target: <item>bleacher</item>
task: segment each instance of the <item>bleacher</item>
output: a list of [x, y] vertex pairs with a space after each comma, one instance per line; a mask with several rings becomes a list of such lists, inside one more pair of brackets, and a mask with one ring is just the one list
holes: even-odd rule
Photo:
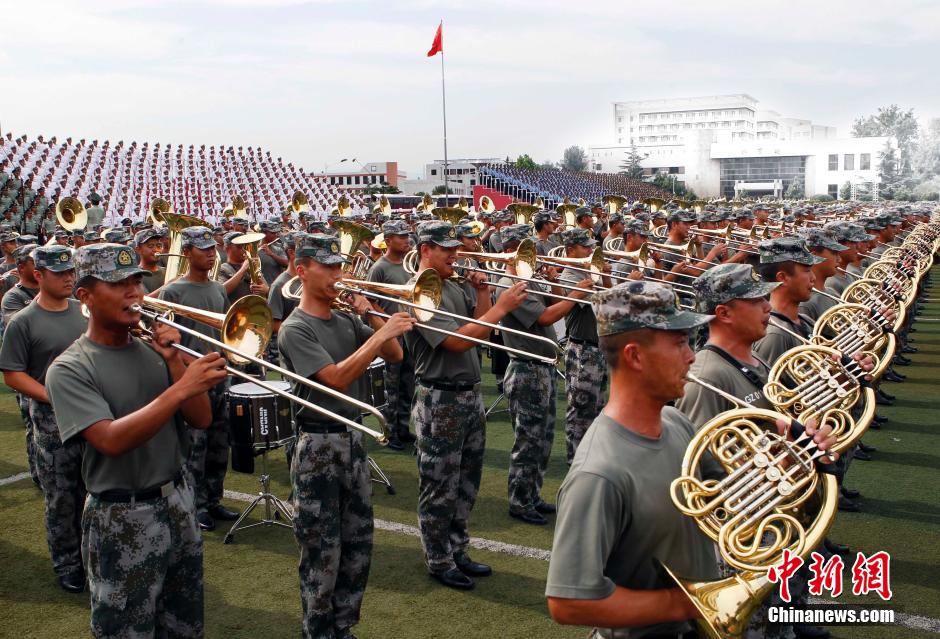
[[491, 164], [480, 167], [480, 181], [482, 185], [523, 201], [533, 202], [540, 196], [545, 202], [546, 207], [551, 208], [560, 204], [566, 196], [574, 203], [581, 197], [588, 203], [598, 201], [605, 195], [612, 194], [621, 195], [632, 201], [653, 197], [671, 199], [673, 195], [649, 183], [622, 175], [601, 173], [577, 172], [555, 169], [523, 169], [510, 164]]
[[[86, 202], [92, 192], [100, 194], [108, 222], [127, 217], [138, 220], [145, 216], [151, 199], [158, 197], [168, 200], [178, 212], [215, 220], [236, 194], [243, 197], [251, 214], [259, 219], [277, 216], [297, 189], [305, 192], [315, 213], [325, 217], [343, 192], [294, 165], [258, 147], [209, 146], [88, 140], [29, 138], [6, 135], [0, 138], [0, 217], [8, 212], [22, 220], [48, 216], [59, 198], [70, 194]], [[347, 193], [354, 210], [364, 205], [355, 194]]]

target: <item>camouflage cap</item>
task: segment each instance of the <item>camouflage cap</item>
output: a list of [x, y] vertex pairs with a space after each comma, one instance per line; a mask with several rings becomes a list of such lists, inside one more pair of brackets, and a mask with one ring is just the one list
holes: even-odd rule
[[813, 227], [815, 228], [808, 228], [800, 229], [799, 234], [805, 241], [807, 247], [811, 249], [826, 249], [837, 252], [848, 250], [848, 247], [839, 243], [828, 233], [824, 229]]
[[20, 246], [12, 253], [16, 264], [19, 265], [24, 263], [28, 260], [33, 259], [31, 254], [34, 249], [38, 248], [38, 244], [33, 243]]
[[461, 238], [479, 238], [483, 231], [483, 227], [481, 223], [474, 223], [471, 222], [467, 223], [462, 223], [456, 226], [457, 237]]
[[281, 225], [279, 221], [271, 220], [264, 220], [259, 223], [259, 227], [262, 232], [269, 232], [276, 233], [280, 231]]
[[132, 223], [131, 227], [134, 232], [153, 226], [146, 221], [143, 220], [139, 220]]
[[409, 235], [411, 232], [411, 228], [405, 220], [399, 219], [395, 219], [384, 223], [382, 226], [382, 232], [385, 236], [394, 235]]
[[515, 224], [502, 228], [500, 236], [504, 245], [511, 243], [520, 242], [532, 235], [532, 229], [530, 225], [526, 224]]
[[771, 239], [760, 242], [758, 246], [761, 264], [780, 263], [790, 261], [809, 266], [817, 264], [826, 260], [810, 253], [806, 246], [805, 242], [802, 238], [789, 236]]
[[12, 231], [8, 231], [0, 234], [0, 242], [15, 242], [17, 238], [17, 234]]
[[295, 238], [296, 258], [308, 257], [319, 263], [326, 265], [343, 264], [346, 260], [340, 251], [340, 243], [335, 235], [320, 233], [301, 233]]
[[336, 231], [325, 222], [321, 221], [314, 221], [307, 224], [307, 233], [319, 233], [330, 234], [337, 235]]
[[723, 213], [716, 209], [712, 210], [705, 209], [700, 213], [698, 215], [698, 222], [701, 223], [705, 222], [706, 223], [719, 222], [725, 219]]
[[[228, 231], [223, 237], [223, 242], [226, 247], [229, 246], [234, 239], [242, 236], [244, 233], [237, 231]], [[213, 240], [213, 245], [215, 244]]]
[[453, 225], [448, 222], [433, 220], [420, 225], [417, 230], [419, 244], [430, 242], [446, 248], [455, 248], [462, 245], [460, 241], [457, 237], [456, 230]]
[[192, 247], [200, 249], [206, 249], [214, 247], [215, 243], [211, 229], [201, 226], [194, 226], [183, 229], [181, 233], [181, 249]]
[[868, 241], [869, 237], [862, 226], [857, 224], [845, 221], [834, 221], [828, 223], [823, 226], [823, 230], [831, 236], [836, 242], [859, 242]]
[[586, 206], [576, 208], [575, 215], [575, 219], [579, 220], [583, 217], [587, 216], [589, 217], [593, 217], [593, 213], [591, 208]]
[[683, 209], [675, 209], [668, 214], [667, 219], [667, 223], [680, 222], [687, 222], [691, 223], [697, 221], [697, 217], [695, 213], [691, 211]]
[[632, 281], [623, 283], [595, 294], [592, 299], [592, 306], [596, 317], [598, 336], [606, 336], [646, 328], [661, 330], [687, 330], [711, 321], [713, 316], [682, 310], [678, 307], [678, 298], [671, 287], [656, 282], [640, 281]]
[[248, 225], [251, 222], [247, 218], [240, 216], [235, 216], [231, 218], [231, 222], [234, 224]]
[[305, 234], [301, 231], [290, 231], [283, 236], [283, 240], [284, 246], [286, 250], [295, 251], [296, 249], [296, 241], [299, 236]]
[[152, 273], [139, 267], [133, 250], [129, 247], [111, 243], [82, 246], [75, 255], [76, 275], [79, 282], [88, 277], [92, 277], [107, 282], [116, 283], [135, 275], [139, 274], [149, 277]]
[[532, 219], [533, 223], [540, 223], [553, 222], [556, 218], [553, 211], [540, 211], [534, 214]]
[[131, 240], [131, 236], [122, 229], [124, 228], [117, 228], [108, 231], [104, 237], [105, 242], [117, 244], [125, 244]]
[[16, 237], [15, 240], [17, 246], [24, 246], [32, 244], [38, 244], [38, 236], [31, 234], [24, 234]]
[[755, 212], [748, 208], [744, 207], [739, 209], [731, 211], [730, 216], [734, 219], [756, 219]]
[[150, 240], [155, 239], [160, 239], [160, 235], [158, 231], [152, 228], [147, 228], [137, 232], [134, 237], [134, 242], [135, 246], [140, 246]]
[[76, 268], [73, 259], [73, 251], [68, 247], [60, 245], [51, 245], [47, 246], [40, 246], [34, 249], [31, 253], [36, 268], [57, 272], [67, 271]]
[[610, 216], [608, 220], [608, 226], [612, 226], [616, 224], [624, 224], [624, 216], [618, 213], [617, 213]]
[[713, 313], [717, 305], [725, 304], [735, 299], [753, 299], [766, 297], [781, 283], [777, 282], [769, 283], [763, 282], [751, 265], [731, 263], [716, 266], [707, 270], [694, 280], [693, 285], [696, 295], [698, 311], [705, 313]]
[[577, 228], [573, 228], [565, 231], [561, 236], [565, 246], [580, 245], [590, 247], [594, 247], [596, 244], [596, 240], [588, 233], [587, 229]]
[[875, 217], [868, 217], [861, 220], [862, 226], [863, 224], [865, 230], [879, 231], [884, 229], [887, 226], [884, 222]]
[[648, 211], [638, 210], [632, 212], [634, 219], [644, 221], [648, 223], [652, 218], [652, 215]]
[[83, 233], [83, 239], [87, 242], [91, 242], [99, 239], [99, 235], [91, 231]]
[[668, 212], [664, 209], [661, 208], [656, 211], [651, 213], [651, 219], [664, 219], [668, 220]]
[[69, 237], [69, 232], [62, 228], [56, 228], [53, 234], [55, 238], [64, 238]]
[[627, 220], [624, 225], [623, 234], [636, 234], [645, 237], [649, 236], [649, 222], [639, 219]]

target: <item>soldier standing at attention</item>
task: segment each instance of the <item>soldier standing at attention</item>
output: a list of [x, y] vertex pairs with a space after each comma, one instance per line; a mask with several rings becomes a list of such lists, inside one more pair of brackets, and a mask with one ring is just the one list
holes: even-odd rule
[[[401, 340], [404, 349], [402, 362], [395, 363], [385, 362], [384, 373], [384, 384], [386, 395], [386, 403], [384, 414], [390, 431], [389, 448], [396, 450], [404, 450], [405, 444], [414, 442], [416, 438], [409, 430], [409, 422], [414, 392], [414, 361], [410, 353]], [[397, 285], [406, 284], [412, 277], [403, 267], [404, 256], [409, 250], [411, 229], [405, 221], [398, 219], [384, 223], [382, 227], [387, 251], [372, 265], [367, 277], [368, 281]], [[374, 302], [386, 313], [394, 313], [403, 309], [398, 304], [384, 300]]]
[[86, 211], [87, 215], [87, 223], [86, 228], [91, 229], [95, 229], [100, 225], [102, 225], [105, 215], [105, 210], [100, 205], [102, 198], [95, 191], [88, 195], [88, 201], [90, 204]]
[[180, 342], [179, 332], [159, 322], [154, 328], [155, 340], [150, 346], [130, 334], [142, 317], [132, 307], [142, 301], [141, 277], [148, 274], [137, 266], [132, 249], [107, 243], [82, 248], [76, 256], [77, 296], [90, 312], [88, 330], [56, 359], [47, 372], [46, 385], [64, 445], [83, 438], [82, 478], [89, 493], [82, 516], [82, 552], [91, 594], [91, 630], [94, 637], [161, 636], [192, 638], [203, 637], [203, 597], [202, 540], [195, 522], [192, 490], [185, 481], [182, 465], [189, 442], [184, 421], [194, 428], [207, 428], [211, 422], [211, 411], [206, 391], [225, 379], [225, 359], [213, 352], [186, 366], [180, 354], [171, 344]]
[[[508, 479], [509, 515], [528, 524], [546, 525], [544, 514], [555, 512], [555, 505], [544, 502], [540, 493], [553, 442], [556, 416], [556, 372], [554, 365], [511, 353], [504, 380], [504, 387], [509, 406], [515, 441], [511, 450]], [[514, 309], [500, 321], [503, 326], [555, 341], [554, 324], [569, 314], [578, 302], [557, 300], [530, 293], [522, 304]], [[544, 342], [529, 340], [511, 332], [503, 332], [505, 346], [551, 358], [555, 356], [555, 350]], [[504, 252], [514, 252], [529, 233], [529, 224], [517, 224], [502, 229]], [[593, 280], [589, 277], [578, 282], [585, 292], [569, 291], [565, 293], [574, 299], [585, 299], [593, 286]], [[509, 276], [499, 279], [499, 285], [511, 286], [515, 283]], [[507, 264], [506, 275], [517, 275], [513, 264]], [[528, 290], [541, 289], [543, 285], [532, 282]], [[511, 289], [499, 288], [499, 297]]]
[[[290, 467], [293, 492], [294, 530], [300, 550], [299, 573], [303, 615], [302, 636], [307, 639], [352, 639], [351, 629], [358, 621], [371, 563], [373, 520], [370, 473], [362, 433], [318, 413], [302, 411], [297, 415], [298, 437]], [[278, 345], [285, 368], [362, 401], [368, 387], [363, 375], [375, 357], [381, 356], [388, 361], [399, 361], [403, 354], [397, 338], [413, 327], [415, 319], [404, 313], [396, 313], [387, 321], [367, 313], [372, 307], [362, 296], [354, 295], [351, 302], [357, 314], [332, 310], [332, 304], [340, 294], [334, 285], [342, 280], [344, 260], [336, 237], [324, 234], [300, 234], [296, 240], [296, 273], [303, 285], [300, 303], [279, 329]], [[358, 407], [296, 383], [292, 392], [326, 409], [357, 422], [361, 416]], [[368, 327], [359, 316], [368, 317]]]
[[[485, 447], [485, 414], [481, 386], [480, 362], [473, 342], [427, 330], [420, 325], [406, 336], [407, 347], [414, 353], [417, 385], [412, 415], [415, 428], [419, 478], [418, 519], [427, 568], [430, 576], [446, 586], [459, 589], [473, 589], [472, 577], [492, 574], [489, 566], [472, 561], [466, 551], [469, 541], [469, 519], [480, 485]], [[466, 277], [476, 288], [476, 299], [471, 299], [460, 285], [450, 280], [458, 247], [462, 245], [452, 224], [440, 221], [430, 221], [418, 227], [419, 271], [433, 267], [443, 279], [441, 310], [494, 324], [521, 305], [526, 296], [524, 284], [518, 283], [501, 295], [495, 305], [491, 304], [490, 289], [483, 274], [470, 272]], [[436, 314], [428, 324], [478, 339], [486, 339], [491, 331], [490, 327]]]
[[[191, 441], [186, 467], [191, 474], [197, 512], [196, 519], [203, 530], [215, 530], [217, 520], [235, 521], [240, 513], [221, 505], [230, 451], [230, 436], [226, 401], [227, 379], [209, 391], [212, 413], [212, 424], [207, 428], [195, 428], [188, 430]], [[190, 264], [183, 276], [168, 284], [159, 292], [160, 299], [207, 311], [224, 314], [231, 307], [222, 284], [208, 279], [216, 258], [215, 243], [210, 230], [205, 227], [190, 227], [182, 230], [181, 251]], [[180, 324], [218, 340], [222, 338], [218, 330], [196, 320], [180, 317], [175, 320]], [[207, 343], [188, 334], [183, 337], [181, 344], [206, 355], [210, 350]]]
[[85, 579], [80, 553], [81, 535], [80, 518], [86, 491], [81, 476], [82, 449], [78, 439], [63, 444], [44, 383], [49, 365], [85, 331], [86, 324], [78, 301], [70, 298], [76, 280], [71, 249], [61, 246], [36, 247], [32, 253], [40, 291], [33, 301], [10, 320], [0, 351], [0, 366], [6, 384], [28, 399], [29, 415], [33, 430], [33, 447], [34, 463], [44, 498], [46, 535], [54, 570], [63, 589], [69, 592], [83, 592]]

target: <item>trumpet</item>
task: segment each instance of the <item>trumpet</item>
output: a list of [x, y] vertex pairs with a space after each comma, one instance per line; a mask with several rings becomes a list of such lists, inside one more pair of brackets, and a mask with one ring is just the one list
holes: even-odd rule
[[[465, 335], [427, 324], [436, 314], [489, 327], [551, 345], [555, 352], [559, 351], [558, 345], [553, 341], [524, 332], [442, 310], [439, 308], [442, 298], [443, 282], [436, 270], [429, 268], [418, 273], [414, 282], [404, 285], [393, 285], [345, 278], [334, 286], [338, 291], [358, 294], [407, 307], [418, 320], [423, 329], [457, 338], [551, 364], [555, 364], [555, 358], [551, 358]], [[299, 300], [301, 296], [296, 287], [300, 277], [295, 276], [283, 284], [281, 292], [285, 299]], [[387, 319], [391, 315], [370, 309], [369, 314]], [[348, 310], [349, 306], [339, 302], [340, 307]]]
[[[238, 364], [251, 363], [279, 374], [301, 385], [346, 402], [374, 416], [379, 422], [381, 430], [376, 430], [332, 412], [289, 392], [282, 390], [232, 366], [226, 366], [226, 371], [235, 376], [258, 385], [303, 407], [340, 422], [373, 437], [382, 445], [387, 444], [389, 432], [385, 420], [380, 411], [368, 404], [350, 397], [339, 391], [301, 376], [287, 369], [267, 362], [259, 357], [271, 335], [271, 311], [263, 297], [250, 295], [238, 300], [226, 315], [208, 312], [146, 296], [141, 304], [134, 305], [132, 309], [154, 322], [161, 322], [221, 350], [229, 361]], [[174, 321], [174, 315], [180, 315], [219, 329], [223, 337], [222, 342]], [[173, 347], [194, 357], [202, 357], [201, 353], [174, 342]], [[152, 331], [142, 329], [145, 336], [152, 336]]]

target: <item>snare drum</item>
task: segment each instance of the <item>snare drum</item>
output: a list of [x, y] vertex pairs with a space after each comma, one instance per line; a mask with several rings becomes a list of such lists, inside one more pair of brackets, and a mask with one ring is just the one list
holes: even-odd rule
[[371, 405], [377, 408], [383, 408], [387, 403], [385, 391], [384, 373], [385, 363], [382, 358], [375, 358], [365, 373], [368, 381], [368, 400]]
[[[267, 450], [279, 447], [294, 435], [291, 420], [290, 402], [283, 397], [267, 390], [254, 383], [243, 383], [232, 386], [229, 391], [229, 413], [232, 442], [232, 469], [238, 472], [252, 473], [254, 469], [254, 456], [258, 450]], [[289, 391], [291, 385], [285, 381], [267, 381], [266, 383], [281, 390]]]

